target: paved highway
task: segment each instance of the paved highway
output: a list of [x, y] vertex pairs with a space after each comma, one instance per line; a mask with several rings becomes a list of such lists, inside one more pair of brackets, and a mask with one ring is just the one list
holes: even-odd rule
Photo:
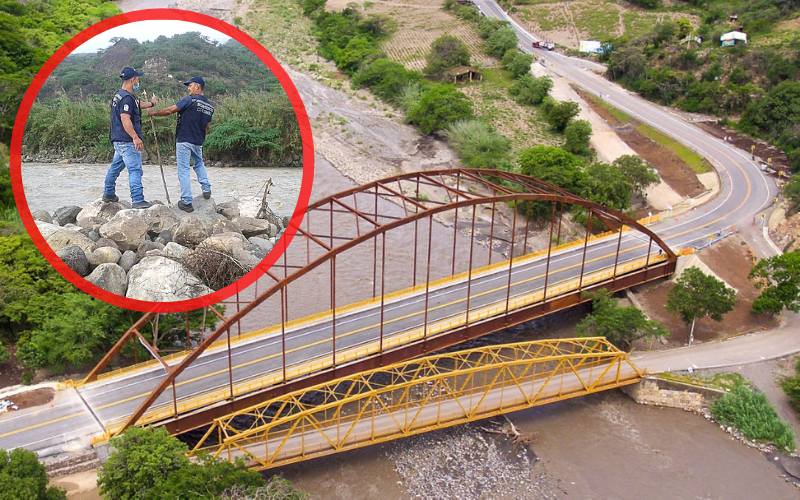
[[[646, 102], [583, 68], [587, 63], [550, 52], [544, 52], [549, 67], [590, 92], [602, 92], [609, 102], [644, 122], [672, 136], [709, 158], [720, 173], [721, 191], [717, 197], [701, 208], [676, 218], [669, 217], [651, 228], [675, 250], [708, 242], [710, 234], [728, 229], [731, 225], [751, 224], [755, 216], [767, 207], [777, 189], [743, 153], [713, 138], [664, 109]], [[157, 365], [121, 376], [99, 381], [79, 388], [60, 391], [52, 406], [0, 415], [0, 448], [26, 447], [47, 454], [84, 444], [87, 437], [120, 424], [132, 413], [164, 374], [164, 369]], [[274, 333], [233, 344], [233, 381], [242, 390], [254, 380], [279, 381], [282, 358], [280, 335]], [[189, 404], [203, 397], [224, 398], [229, 383], [226, 352], [218, 350], [205, 354], [179, 377], [176, 390], [180, 405]], [[313, 359], [317, 368], [331, 363], [332, 325], [328, 319], [287, 331], [287, 365], [300, 366]], [[348, 352], [376, 346], [381, 331], [379, 305], [336, 316], [337, 362]], [[410, 341], [423, 335], [424, 298], [418, 293], [388, 302], [383, 330], [385, 346], [391, 341]], [[474, 280], [469, 291], [471, 313], [505, 305], [508, 268], [499, 268]], [[429, 325], [435, 325], [437, 321], [452, 321], [465, 316], [466, 284], [455, 281], [433, 291], [428, 310]], [[512, 274], [512, 297], [528, 296], [543, 286], [544, 258], [515, 264]], [[547, 286], [552, 290], [559, 282], [566, 283], [579, 274], [582, 248], [577, 247], [554, 254]], [[592, 271], [613, 267], [617, 237], [592, 243], [587, 254], [587, 270]], [[648, 241], [640, 234], [628, 232], [622, 238], [620, 263], [642, 256], [647, 251]], [[172, 390], [166, 390], [148, 415], [172, 408]], [[500, 18], [504, 15], [494, 4], [478, 0], [485, 12]], [[533, 37], [516, 27], [523, 45], [529, 47]]]

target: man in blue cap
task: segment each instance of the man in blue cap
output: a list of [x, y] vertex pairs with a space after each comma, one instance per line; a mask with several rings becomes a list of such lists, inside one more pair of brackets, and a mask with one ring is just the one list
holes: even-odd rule
[[139, 79], [144, 73], [131, 67], [124, 67], [120, 73], [120, 77], [123, 81], [122, 87], [114, 96], [111, 103], [111, 129], [109, 137], [115, 150], [114, 158], [105, 178], [104, 193], [102, 199], [107, 202], [115, 202], [119, 200], [115, 193], [116, 181], [123, 169], [127, 168], [131, 195], [132, 207], [140, 210], [152, 206], [144, 199], [142, 183], [142, 153], [143, 148], [140, 107], [149, 108], [154, 107], [157, 101], [155, 96], [148, 102], [141, 103], [133, 94], [139, 88]]
[[209, 130], [212, 119], [214, 108], [204, 95], [204, 81], [202, 77], [196, 76], [185, 82], [189, 95], [180, 100], [177, 104], [157, 111], [148, 110], [148, 116], [165, 116], [178, 112], [178, 118], [176, 133], [176, 153], [178, 177], [181, 188], [181, 199], [178, 203], [178, 208], [187, 212], [193, 212], [190, 178], [190, 159], [194, 161], [194, 171], [201, 186], [203, 197], [208, 200], [211, 195], [211, 187], [202, 156], [202, 146]]

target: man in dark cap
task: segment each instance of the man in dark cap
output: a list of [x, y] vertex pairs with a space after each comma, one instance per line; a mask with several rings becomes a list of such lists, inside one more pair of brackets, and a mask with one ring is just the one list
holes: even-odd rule
[[181, 188], [181, 199], [178, 203], [178, 208], [187, 212], [193, 212], [190, 176], [190, 159], [194, 161], [194, 171], [201, 186], [203, 197], [207, 200], [211, 195], [211, 187], [202, 156], [202, 146], [209, 130], [212, 119], [214, 108], [204, 95], [204, 81], [202, 77], [196, 76], [185, 82], [189, 95], [180, 100], [177, 104], [157, 111], [148, 110], [148, 116], [165, 116], [178, 112], [178, 118], [176, 133], [176, 153], [178, 177]]
[[139, 209], [148, 208], [152, 206], [144, 199], [142, 183], [142, 156], [141, 152], [143, 148], [140, 107], [153, 108], [157, 102], [155, 96], [148, 102], [141, 103], [133, 94], [139, 88], [139, 77], [144, 74], [131, 67], [124, 67], [120, 73], [120, 77], [123, 81], [122, 87], [114, 96], [111, 103], [111, 130], [109, 136], [115, 150], [114, 158], [105, 178], [104, 193], [102, 199], [107, 202], [115, 202], [119, 200], [115, 193], [116, 181], [123, 169], [127, 168], [131, 195], [132, 207]]

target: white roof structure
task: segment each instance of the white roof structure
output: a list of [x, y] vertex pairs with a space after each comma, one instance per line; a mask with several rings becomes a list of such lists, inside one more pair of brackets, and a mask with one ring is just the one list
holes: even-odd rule
[[747, 43], [747, 34], [737, 31], [732, 31], [721, 35], [720, 39], [721, 41], [738, 40], [745, 41], [743, 42]]

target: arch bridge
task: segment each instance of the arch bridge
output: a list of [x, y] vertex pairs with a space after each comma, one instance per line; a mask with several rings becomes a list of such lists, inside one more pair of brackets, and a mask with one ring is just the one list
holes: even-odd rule
[[[384, 179], [328, 196], [309, 205], [303, 220], [292, 220], [295, 236], [278, 261], [255, 286], [241, 292], [226, 307], [237, 310], [226, 315], [211, 307], [220, 324], [193, 344], [187, 323], [187, 349], [169, 355], [158, 347], [158, 314], [146, 313], [126, 333], [77, 389], [109, 436], [131, 425], [164, 424], [173, 434], [188, 431], [286, 394], [404, 361], [588, 301], [585, 292], [604, 288], [615, 291], [667, 276], [674, 271], [677, 256], [656, 234], [626, 215], [578, 197], [549, 184], [527, 176], [495, 170], [452, 169], [409, 173]], [[154, 359], [122, 369], [106, 371], [128, 342], [138, 342], [146, 347]], [[567, 220], [564, 212], [581, 211], [587, 223], [579, 227]], [[524, 211], [546, 214], [536, 222], [519, 214]]]

